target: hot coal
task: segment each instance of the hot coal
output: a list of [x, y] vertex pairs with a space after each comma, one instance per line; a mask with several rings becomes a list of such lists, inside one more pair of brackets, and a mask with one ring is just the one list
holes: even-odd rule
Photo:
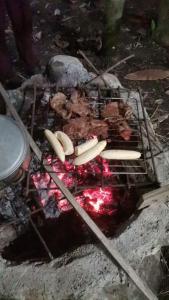
[[[76, 167], [69, 160], [63, 164], [56, 158], [54, 160], [50, 155], [47, 159], [49, 165], [51, 165], [52, 169], [67, 188], [71, 189], [77, 202], [90, 214], [95, 217], [106, 216], [117, 216], [121, 207], [121, 203], [126, 201], [126, 205], [133, 206], [127, 201], [130, 201], [127, 193], [124, 189], [120, 189], [116, 187], [113, 187], [113, 182], [115, 183], [117, 179], [111, 172], [108, 161], [99, 158], [84, 165]], [[47, 173], [38, 171], [31, 176], [37, 191], [38, 196], [37, 199], [45, 214], [46, 218], [54, 218], [59, 217], [60, 214], [67, 212], [73, 209], [72, 207], [59, 189]], [[101, 178], [106, 180], [107, 185], [101, 186]]]

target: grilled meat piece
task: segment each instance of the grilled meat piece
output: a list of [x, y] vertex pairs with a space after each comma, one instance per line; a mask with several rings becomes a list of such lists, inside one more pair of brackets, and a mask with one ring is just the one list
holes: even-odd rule
[[106, 122], [102, 120], [98, 120], [89, 118], [85, 118], [81, 117], [79, 118], [77, 118], [69, 120], [67, 124], [63, 127], [63, 131], [72, 139], [86, 139], [93, 136], [99, 136], [103, 138], [106, 138], [108, 135], [108, 126]]
[[129, 141], [131, 137], [132, 133], [132, 129], [130, 127], [127, 123], [126, 121], [119, 121], [118, 123], [117, 121], [116, 128], [118, 132], [121, 137], [122, 138], [126, 141]]
[[71, 95], [70, 99], [68, 100], [66, 96], [63, 93], [59, 92], [56, 94], [54, 96], [50, 102], [51, 108], [56, 111], [56, 113], [66, 120], [71, 118], [72, 116], [76, 117], [77, 116], [83, 117], [90, 116], [92, 115], [92, 111], [89, 106], [89, 103], [86, 101], [85, 94], [80, 91], [75, 89]]
[[119, 109], [120, 113], [125, 119], [129, 120], [133, 118], [133, 112], [132, 107], [127, 104], [128, 103], [123, 103], [123, 101], [120, 101], [119, 104]]
[[101, 114], [103, 118], [109, 119], [110, 118], [118, 117], [120, 114], [118, 102], [112, 102], [110, 103], [109, 103], [106, 105], [104, 107]]
[[74, 90], [71, 96], [70, 101], [70, 103], [69, 101], [66, 107], [70, 112], [82, 117], [89, 116], [93, 113], [92, 112], [89, 106], [89, 103], [86, 101], [85, 94], [78, 90]]
[[66, 97], [63, 93], [59, 92], [57, 94], [56, 93], [52, 99], [51, 98], [50, 104], [52, 109], [55, 110], [56, 113], [64, 119], [66, 120], [71, 118], [71, 114], [73, 114], [69, 111], [68, 110], [66, 106], [66, 102], [67, 98]]
[[101, 136], [103, 138], [107, 138], [108, 136], [108, 125], [104, 120], [92, 119], [90, 121], [90, 125], [89, 132], [90, 136]]
[[63, 131], [72, 139], [79, 139], [84, 138], [84, 139], [88, 137], [89, 129], [89, 122], [85, 119], [87, 118], [79, 117], [81, 118], [77, 118], [69, 120], [67, 124], [63, 126]]
[[128, 120], [132, 118], [132, 108], [127, 104], [123, 103], [123, 101], [118, 101], [120, 102], [113, 102], [109, 103], [103, 108], [102, 113], [102, 117], [104, 117], [108, 122], [111, 127], [111, 128], [115, 129], [115, 130], [120, 137], [126, 141], [129, 141], [131, 137], [132, 133], [132, 130], [128, 124], [126, 120]]
[[122, 100], [118, 102], [113, 102], [109, 103], [105, 106], [104, 107], [102, 111], [102, 117], [105, 118], [110, 119], [110, 120], [118, 117], [119, 116], [123, 116], [121, 117], [128, 120], [132, 118], [133, 114], [132, 108], [127, 104], [125, 103]]

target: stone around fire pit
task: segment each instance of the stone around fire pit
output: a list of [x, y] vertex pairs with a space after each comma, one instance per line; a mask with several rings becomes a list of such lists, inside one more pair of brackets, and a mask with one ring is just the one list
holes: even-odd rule
[[[102, 78], [100, 77], [96, 77], [98, 76], [94, 73], [90, 72], [91, 79], [93, 79], [90, 84], [91, 89], [94, 86], [101, 87], [99, 88], [104, 88], [106, 82], [107, 86], [113, 89], [123, 88], [122, 87], [122, 86], [120, 82], [116, 76], [110, 73], [107, 73], [103, 74]], [[104, 81], [102, 79], [103, 77]]]
[[50, 60], [47, 67], [47, 72], [50, 80], [57, 83], [57, 87], [67, 88], [70, 87], [75, 87], [89, 80], [90, 78], [88, 71], [86, 70], [80, 61], [80, 60], [75, 57], [64, 55], [57, 55], [50, 59]]

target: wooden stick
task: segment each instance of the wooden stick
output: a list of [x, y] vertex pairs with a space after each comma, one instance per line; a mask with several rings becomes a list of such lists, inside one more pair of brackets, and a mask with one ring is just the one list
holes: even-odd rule
[[112, 66], [107, 69], [103, 72], [99, 74], [99, 75], [94, 78], [93, 78], [86, 83], [87, 86], [89, 84], [97, 78], [101, 77], [102, 76], [106, 73], [110, 72], [111, 71], [121, 64], [134, 57], [136, 56], [133, 54], [121, 60]]
[[[103, 76], [105, 74], [102, 75], [101, 76], [99, 71], [87, 57], [84, 53], [83, 51], [79, 50], [78, 53], [85, 59], [88, 64], [94, 71], [99, 77], [100, 75], [100, 77], [107, 88], [108, 87], [109, 87], [108, 83], [106, 81]], [[96, 76], [95, 78], [97, 78]]]
[[[52, 169], [46, 161], [43, 161], [44, 167], [51, 177], [55, 183], [57, 185], [64, 195], [74, 208], [98, 239], [104, 246], [111, 256], [124, 271], [131, 279], [143, 294], [150, 300], [158, 300], [157, 296], [156, 296], [148, 286], [138, 275], [135, 271], [124, 259], [119, 252], [114, 246], [113, 248], [113, 242], [108, 239], [102, 232], [100, 229], [94, 222], [86, 212], [80, 205], [73, 196], [56, 174], [52, 173]], [[42, 157], [42, 154], [39, 148], [29, 133], [26, 128], [15, 109], [13, 105], [10, 101], [8, 95], [0, 82], [0, 93], [4, 99], [5, 102], [10, 112], [20, 126], [26, 134], [31, 147], [34, 152], [40, 161]]]

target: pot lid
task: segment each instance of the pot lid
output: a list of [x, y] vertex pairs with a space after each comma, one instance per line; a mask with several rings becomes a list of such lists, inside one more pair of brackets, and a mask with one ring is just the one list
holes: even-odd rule
[[13, 119], [10, 118], [6, 116], [0, 115], [0, 180], [4, 180], [5, 179], [9, 176], [11, 175], [20, 167], [24, 160], [27, 152], [27, 141], [25, 133], [19, 128]]

